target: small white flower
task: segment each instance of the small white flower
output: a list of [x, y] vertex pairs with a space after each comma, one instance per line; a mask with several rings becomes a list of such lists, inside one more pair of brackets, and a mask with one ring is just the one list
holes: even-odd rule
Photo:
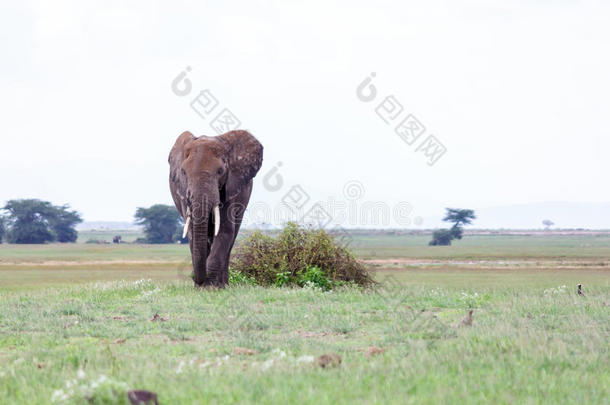
[[278, 348], [276, 348], [271, 352], [277, 355], [278, 355], [278, 359], [282, 359], [282, 358], [286, 357], [286, 353]]
[[85, 372], [81, 369], [79, 368], [77, 372], [77, 378], [80, 379], [84, 379], [85, 377]]
[[314, 356], [310, 355], [305, 355], [298, 357], [296, 360], [297, 363], [310, 363], [314, 361]]
[[58, 389], [53, 392], [51, 399], [52, 402], [56, 402], [65, 400], [66, 398], [66, 396], [63, 390], [62, 389]]
[[186, 363], [182, 360], [181, 360], [176, 370], [176, 374], [178, 374], [182, 373], [182, 370], [184, 366]]
[[266, 360], [263, 364], [262, 362], [261, 369], [264, 370], [268, 370], [273, 364], [274, 359], [268, 359], [270, 360]]

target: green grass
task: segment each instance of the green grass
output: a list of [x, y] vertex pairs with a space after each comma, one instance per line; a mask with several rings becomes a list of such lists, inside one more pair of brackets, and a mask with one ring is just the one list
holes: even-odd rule
[[[408, 265], [379, 262], [373, 267], [379, 284], [373, 291], [347, 288], [326, 292], [302, 289], [234, 287], [223, 290], [195, 290], [186, 279], [190, 270], [188, 247], [176, 245], [58, 245], [26, 246], [0, 245], [0, 404], [48, 403], [57, 389], [68, 395], [67, 382], [76, 380], [77, 386], [89, 386], [103, 375], [109, 379], [93, 391], [92, 403], [118, 403], [125, 388], [156, 391], [162, 404], [237, 403], [560, 403], [607, 404], [610, 393], [610, 265], [609, 241], [603, 237], [554, 237], [490, 236], [468, 237], [451, 247], [427, 247], [427, 237], [374, 235], [354, 237], [360, 258], [410, 260]], [[340, 367], [322, 369], [309, 359], [333, 352], [343, 357]], [[473, 326], [460, 328], [460, 320], [474, 307]], [[368, 356], [365, 350], [373, 345], [384, 350], [380, 355]], [[84, 395], [72, 395], [72, 403], [88, 403]], [[584, 284], [585, 296], [576, 295], [577, 283]], [[239, 354], [236, 347], [254, 350], [253, 355]], [[150, 321], [156, 313], [165, 320]]]
[[0, 265], [7, 263], [34, 263], [38, 264], [51, 261], [72, 262], [113, 261], [158, 261], [169, 262], [180, 261], [189, 255], [188, 245], [171, 244], [161, 245], [124, 244], [118, 245], [113, 244], [103, 245], [77, 243], [79, 244], [55, 244], [33, 245], [20, 245], [0, 244]]
[[[511, 235], [472, 235], [455, 242], [451, 247], [427, 246], [430, 235], [355, 235], [350, 242], [350, 246], [360, 258], [381, 258], [456, 259], [484, 259], [573, 258], [593, 259], [597, 257], [610, 258], [610, 236], [533, 236]], [[149, 259], [168, 261], [182, 260], [188, 253], [188, 245], [141, 245], [133, 244], [109, 245], [80, 244], [15, 245], [0, 244], [0, 262], [31, 261], [60, 260], [141, 260]], [[103, 235], [109, 235], [107, 231], [99, 232]]]
[[123, 242], [134, 242], [137, 238], [144, 237], [144, 233], [139, 230], [87, 230], [83, 231], [78, 231], [78, 243], [84, 243], [91, 239], [101, 241], [105, 241], [111, 243], [114, 236], [120, 235]]
[[492, 235], [466, 235], [462, 240], [454, 241], [452, 246], [441, 247], [427, 245], [430, 239], [430, 235], [384, 235], [364, 236], [358, 235], [353, 238], [351, 244], [357, 255], [366, 258], [426, 258], [431, 259], [438, 258], [469, 259], [502, 258], [507, 259], [516, 258], [520, 259], [535, 258], [579, 258], [610, 257], [610, 236], [606, 235], [602, 236], [564, 236]]
[[[85, 375], [79, 384], [87, 384], [103, 375], [127, 387], [151, 390], [159, 394], [160, 403], [429, 403], [605, 403], [610, 383], [608, 349], [608, 288], [590, 287], [585, 298], [571, 291], [552, 292], [539, 288], [446, 288], [382, 283], [377, 292], [362, 292], [352, 289], [329, 292], [284, 289], [234, 288], [222, 291], [195, 291], [190, 284], [144, 283], [111, 283], [5, 295], [0, 299], [0, 365], [0, 396], [4, 403], [48, 403], [56, 389], [66, 390], [66, 381], [76, 379], [80, 368]], [[323, 369], [301, 356], [318, 356], [328, 353], [340, 354], [343, 361], [338, 368]], [[475, 307], [473, 327], [458, 327], [459, 321], [470, 307]], [[364, 351], [374, 345], [386, 351], [371, 358]], [[255, 355], [234, 354], [235, 347], [255, 350]], [[156, 312], [167, 321], [150, 321]]]

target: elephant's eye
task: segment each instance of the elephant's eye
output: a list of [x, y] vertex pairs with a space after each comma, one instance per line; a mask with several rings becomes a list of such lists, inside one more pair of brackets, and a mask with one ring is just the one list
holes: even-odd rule
[[217, 170], [217, 174], [220, 175], [224, 174], [223, 173], [223, 168], [218, 168]]

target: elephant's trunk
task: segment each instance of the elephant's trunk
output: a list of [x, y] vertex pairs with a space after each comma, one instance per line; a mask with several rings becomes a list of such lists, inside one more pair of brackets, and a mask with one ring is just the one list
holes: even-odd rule
[[191, 243], [192, 249], [191, 249], [194, 274], [194, 282], [196, 285], [200, 285], [204, 284], [207, 278], [206, 266], [206, 262], [208, 254], [208, 221], [206, 220], [192, 226], [192, 239]]
[[209, 251], [208, 235], [209, 237], [209, 218], [211, 209], [210, 205], [205, 198], [198, 198], [191, 207], [191, 219], [190, 223], [191, 229], [191, 250], [195, 284], [200, 285], [205, 284], [207, 280], [207, 275], [206, 262]]
[[220, 216], [217, 198], [204, 197], [197, 200], [202, 203], [192, 205], [191, 212], [190, 228], [191, 230], [191, 250], [194, 275], [194, 281], [196, 285], [205, 285], [214, 283], [214, 276], [208, 273], [206, 262], [208, 258], [213, 240], [218, 232], [220, 221]]

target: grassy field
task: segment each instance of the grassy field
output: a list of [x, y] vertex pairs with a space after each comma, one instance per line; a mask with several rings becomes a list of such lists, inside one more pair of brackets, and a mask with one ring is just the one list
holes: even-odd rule
[[[610, 393], [610, 238], [601, 236], [564, 236], [534, 237], [503, 235], [467, 237], [452, 247], [427, 247], [427, 236], [358, 235], [351, 242], [358, 256], [366, 260], [379, 283], [372, 291], [348, 288], [325, 292], [308, 289], [233, 287], [222, 291], [194, 290], [187, 280], [190, 267], [187, 246], [105, 245], [86, 244], [29, 246], [0, 245], [0, 403], [121, 403], [126, 389], [144, 389], [156, 392], [162, 404], [239, 403], [566, 403], [607, 404]], [[342, 363], [321, 368], [317, 359], [324, 354], [338, 354]], [[472, 326], [461, 325], [469, 309], [474, 309]], [[585, 296], [576, 294], [577, 283], [584, 284]]]
[[112, 242], [114, 236], [120, 235], [122, 237], [122, 241], [131, 243], [137, 239], [144, 236], [143, 232], [138, 230], [119, 230], [115, 231], [107, 230], [86, 230], [78, 232], [78, 243], [84, 243], [91, 240], [104, 241], [110, 243]]
[[579, 258], [586, 259], [601, 258], [607, 260], [610, 256], [610, 235], [598, 236], [539, 236], [517, 235], [477, 235], [467, 236], [453, 245], [439, 249], [435, 246], [427, 246], [430, 235], [376, 235], [371, 237], [363, 236], [354, 237], [351, 243], [355, 251], [360, 257], [367, 258], [401, 257], [406, 258], [432, 259], [436, 258], [457, 259], [506, 259]]

